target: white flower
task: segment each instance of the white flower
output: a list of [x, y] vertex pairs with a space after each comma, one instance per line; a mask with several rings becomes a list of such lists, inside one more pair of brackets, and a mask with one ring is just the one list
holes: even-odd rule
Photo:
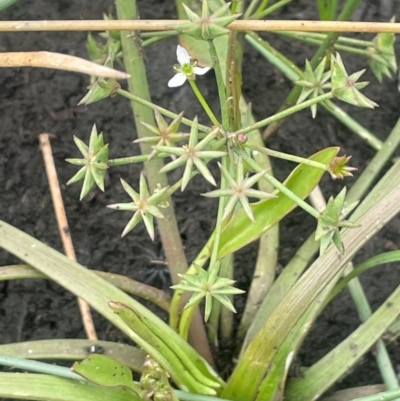
[[174, 68], [177, 73], [170, 79], [168, 83], [168, 87], [177, 87], [183, 85], [186, 80], [189, 79], [194, 80], [196, 75], [203, 75], [210, 70], [210, 67], [206, 67], [202, 68], [197, 66], [197, 62], [195, 61], [191, 63], [191, 60], [189, 55], [185, 48], [179, 45], [177, 47], [177, 59], [180, 65], [175, 65]]

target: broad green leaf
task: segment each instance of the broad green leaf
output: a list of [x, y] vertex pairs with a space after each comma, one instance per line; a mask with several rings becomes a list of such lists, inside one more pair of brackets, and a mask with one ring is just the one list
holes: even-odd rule
[[43, 374], [17, 373], [0, 373], [0, 396], [6, 398], [11, 398], [33, 400], [66, 401], [143, 401], [139, 397], [123, 388], [107, 388], [80, 382]]
[[[234, 252], [258, 238], [278, 222], [292, 210], [296, 207], [296, 203], [285, 195], [279, 192], [276, 198], [261, 201], [251, 205], [252, 211], [256, 221], [255, 223], [251, 222], [246, 213], [242, 210], [235, 216], [222, 233], [220, 244], [219, 259]], [[308, 196], [319, 182], [324, 172], [323, 170], [312, 167], [302, 164], [295, 168], [283, 184], [298, 196], [303, 199]], [[310, 160], [317, 161], [328, 165], [338, 153], [339, 147], [332, 147], [323, 150], [310, 157]]]
[[143, 391], [133, 380], [132, 371], [125, 365], [114, 359], [104, 355], [92, 354], [80, 362], [75, 362], [71, 369], [76, 373], [80, 375], [90, 382], [99, 386], [115, 388], [124, 388], [132, 392], [132, 396], [137, 396], [143, 399]]

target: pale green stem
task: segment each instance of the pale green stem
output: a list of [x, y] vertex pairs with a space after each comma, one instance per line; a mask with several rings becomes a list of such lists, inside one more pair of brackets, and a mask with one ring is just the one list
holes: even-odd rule
[[[140, 122], [143, 122], [155, 126], [154, 105], [149, 110], [149, 104], [152, 104], [148, 84], [146, 70], [143, 58], [143, 50], [131, 35], [139, 35], [137, 31], [132, 33], [127, 31], [120, 34], [126, 72], [130, 74], [128, 81], [129, 92], [136, 97], [131, 102], [136, 128], [139, 138], [151, 136], [151, 131]], [[169, 201], [169, 206], [163, 210], [164, 219], [158, 219], [157, 224], [166, 257], [171, 274], [172, 283], [176, 284], [180, 281], [179, 274], [184, 274], [187, 269], [187, 263], [177, 223], [172, 201]], [[198, 315], [190, 333], [190, 340], [194, 347], [209, 363], [213, 364], [213, 359], [207, 339], [205, 328]], [[151, 192], [160, 185], [165, 188], [168, 184], [167, 174], [159, 172], [163, 165], [162, 159], [154, 159], [144, 163], [148, 182]], [[118, 19], [129, 20], [139, 18], [137, 3], [133, 0], [115, 0]], [[140, 143], [141, 153], [148, 154], [152, 150], [148, 143]], [[143, 98], [148, 104], [136, 101]], [[116, 93], [121, 93], [119, 89]]]
[[[228, 340], [232, 339], [233, 333], [234, 316], [232, 311], [222, 305], [222, 308], [220, 313], [219, 326], [220, 336], [222, 340]], [[220, 276], [228, 278], [234, 280], [234, 255], [232, 254], [226, 257], [221, 261]], [[228, 297], [231, 302], [233, 306], [234, 303], [234, 295], [228, 295]]]
[[[275, 66], [291, 80], [295, 82], [300, 79], [304, 79], [304, 72], [297, 67], [295, 65], [292, 61], [288, 59], [265, 41], [258, 35], [253, 32], [246, 34], [245, 39], [267, 59], [271, 63]], [[369, 131], [350, 116], [334, 103], [329, 100], [320, 104], [337, 119], [358, 136], [367, 142], [372, 147], [378, 151], [382, 145], [382, 142]], [[266, 132], [268, 136], [273, 130], [272, 126], [267, 128]]]
[[[122, 89], [117, 89], [115, 92], [126, 98], [154, 110], [156, 108], [163, 115], [174, 119], [178, 117], [178, 114], [170, 111], [142, 98]], [[201, 124], [198, 124], [198, 130], [205, 132], [210, 132], [211, 128]], [[181, 121], [184, 124], [191, 127], [193, 125], [193, 121], [189, 119], [183, 117]]]
[[388, 391], [382, 392], [368, 396], [354, 399], [351, 401], [390, 401], [395, 399], [399, 397], [400, 395], [400, 390], [391, 390], [393, 391]]
[[179, 334], [183, 339], [187, 340], [188, 338], [190, 326], [195, 313], [198, 309], [198, 306], [202, 300], [201, 298], [198, 302], [189, 307], [184, 309], [182, 312], [181, 318], [179, 322]]
[[[7, 366], [24, 370], [46, 374], [50, 374], [72, 380], [75, 380], [83, 382], [87, 382], [87, 380], [81, 376], [71, 371], [71, 369], [54, 365], [42, 362], [20, 358], [6, 356], [0, 355], [0, 365]], [[1, 388], [0, 390], [0, 396], [1, 394]]]
[[282, 0], [274, 4], [270, 7], [264, 10], [263, 12], [257, 13], [250, 17], [249, 19], [262, 19], [264, 18], [278, 9], [289, 3], [294, 0]]
[[327, 171], [328, 170], [328, 166], [322, 163], [317, 162], [306, 158], [302, 158], [302, 157], [284, 153], [267, 148], [264, 148], [259, 146], [246, 143], [245, 146], [250, 149], [273, 157], [298, 163], [307, 165]]
[[200, 91], [195, 81], [193, 80], [188, 80], [192, 89], [203, 108], [206, 113], [214, 125], [219, 126], [220, 126], [220, 124], [210, 107]]
[[167, 30], [169, 31], [164, 31], [146, 32], [141, 32], [140, 36], [142, 40], [143, 39], [148, 39], [156, 37], [160, 37], [160, 36], [164, 37], [168, 37], [175, 36], [179, 34], [176, 30]]
[[[140, 155], [121, 158], [113, 159], [109, 159], [108, 162], [109, 167], [125, 165], [135, 163], [144, 162], [148, 160], [149, 154], [143, 154], [145, 155]], [[167, 154], [158, 154], [157, 157], [166, 157], [169, 155]]]
[[213, 304], [210, 316], [207, 323], [207, 332], [209, 341], [211, 345], [217, 346], [218, 342], [219, 332], [219, 325], [221, 312], [223, 307], [221, 303], [217, 300], [213, 300]]
[[306, 108], [310, 107], [311, 105], [326, 101], [334, 97], [332, 93], [326, 93], [326, 94], [318, 96], [312, 99], [306, 101], [299, 104], [286, 109], [258, 122], [251, 126], [239, 130], [234, 134], [238, 134], [240, 133], [245, 134], [257, 129], [264, 127], [270, 124], [279, 120], [283, 119], [288, 116]]
[[[308, 213], [317, 219], [318, 219], [320, 215], [318, 211], [296, 195], [274, 177], [266, 172], [264, 178], [275, 188], [280, 191], [291, 199], [300, 207]], [[239, 153], [242, 155], [243, 159], [254, 171], [259, 172], [263, 171], [263, 168], [257, 163], [243, 150]]]
[[[330, 32], [326, 37], [326, 38], [314, 55], [310, 62], [311, 67], [314, 69], [317, 67], [324, 57], [329, 50], [333, 46], [340, 34], [339, 32]], [[342, 21], [350, 20], [353, 13], [357, 8], [361, 0], [350, 0], [346, 1], [340, 14], [337, 20]], [[280, 109], [279, 110], [281, 111], [295, 104], [296, 104], [302, 90], [300, 86], [296, 85], [292, 90], [284, 101]], [[268, 137], [274, 133], [284, 121], [280, 121], [280, 122], [272, 124], [265, 131], [263, 135], [264, 139]]]
[[213, 65], [215, 73], [217, 83], [219, 99], [220, 103], [222, 120], [222, 125], [225, 131], [229, 131], [229, 116], [227, 98], [226, 94], [226, 90], [224, 82], [223, 75], [216, 48], [213, 41], [209, 41], [209, 50]]
[[[323, 41], [323, 39], [318, 39], [313, 37], [309, 37], [305, 35], [297, 35], [297, 32], [288, 32], [283, 31], [279, 32], [276, 32], [284, 36], [290, 37], [291, 39], [300, 40], [304, 42], [316, 45], [321, 45]], [[341, 43], [336, 43], [333, 47], [337, 50], [344, 51], [362, 56], [366, 57], [368, 56], [368, 52], [366, 50], [352, 47], [340, 44]]]
[[368, 130], [352, 118], [333, 102], [329, 100], [321, 105], [335, 117], [335, 118], [341, 122], [348, 128], [367, 143], [374, 149], [378, 151], [382, 148], [382, 141], [380, 140]]
[[[285, 36], [289, 36], [298, 39], [304, 37], [311, 38], [317, 40], [320, 42], [325, 41], [327, 34], [325, 33], [307, 32], [283, 31], [277, 31], [276, 34], [281, 34]], [[337, 39], [337, 43], [346, 44], [350, 46], [369, 47], [374, 47], [373, 41], [369, 41], [351, 38], [344, 36], [339, 36]]]
[[244, 19], [249, 19], [249, 18], [253, 13], [256, 7], [257, 7], [257, 2], [258, 4], [259, 0], [252, 0], [250, 4], [248, 6], [245, 13], [244, 14]]

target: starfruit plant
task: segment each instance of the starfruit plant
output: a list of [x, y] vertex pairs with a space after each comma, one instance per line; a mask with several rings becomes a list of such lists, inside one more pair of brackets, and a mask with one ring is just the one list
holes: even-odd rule
[[[27, 278], [37, 274], [53, 279], [87, 302], [137, 344], [135, 360], [122, 355], [112, 359], [116, 345], [105, 344], [106, 355], [93, 354], [74, 364], [71, 371], [0, 355], [0, 363], [46, 373], [40, 377], [30, 374], [0, 373], [0, 396], [45, 399], [77, 399], [158, 400], [197, 399], [198, 395], [241, 401], [316, 399], [348, 370], [348, 365], [328, 368], [333, 356], [349, 357], [349, 349], [361, 350], [351, 358], [354, 363], [377, 341], [399, 314], [400, 293], [399, 289], [351, 336], [297, 379], [288, 379], [288, 370], [305, 336], [322, 309], [338, 290], [337, 283], [343, 274], [348, 274], [353, 255], [400, 210], [400, 183], [395, 180], [397, 170], [392, 168], [359, 206], [358, 201], [367, 190], [400, 140], [400, 127], [396, 126], [384, 145], [366, 136], [380, 148], [374, 172], [362, 174], [356, 190], [343, 188], [339, 194], [330, 198], [323, 211], [305, 201], [326, 173], [333, 179], [344, 179], [357, 169], [348, 165], [350, 156], [340, 156], [337, 146], [323, 149], [307, 158], [275, 151], [266, 147], [259, 129], [275, 127], [286, 118], [306, 108], [316, 117], [318, 105], [324, 107], [355, 131], [360, 127], [333, 102], [340, 101], [359, 107], [373, 108], [378, 105], [360, 92], [368, 83], [358, 81], [364, 71], [349, 74], [339, 53], [349, 42], [335, 34], [306, 37], [321, 45], [302, 71], [253, 32], [233, 32], [228, 26], [242, 15], [251, 19], [262, 18], [290, 1], [286, 0], [272, 5], [267, 1], [251, 1], [246, 10], [244, 2], [202, 1], [177, 1], [177, 10], [182, 22], [171, 31], [147, 35], [139, 32], [107, 32], [102, 35], [106, 42], [99, 43], [90, 34], [87, 49], [92, 60], [111, 66], [122, 59], [130, 77], [126, 91], [113, 79], [94, 81], [81, 103], [88, 104], [117, 95], [131, 100], [141, 155], [111, 159], [103, 136], [94, 125], [87, 145], [78, 137], [74, 140], [83, 158], [69, 158], [68, 162], [82, 167], [67, 184], [83, 181], [80, 200], [96, 187], [104, 192], [107, 171], [117, 165], [144, 163], [141, 175], [120, 181], [131, 202], [108, 205], [112, 209], [133, 212], [122, 234], [133, 236], [137, 225], [143, 223], [152, 241], [159, 231], [174, 281], [172, 299], [168, 306], [169, 324], [113, 284], [113, 278], [96, 274], [4, 222], [0, 223], [0, 245], [30, 266], [12, 268], [9, 277], [22, 269]], [[263, 242], [284, 217], [296, 207], [302, 208], [315, 219], [316, 232], [312, 236], [301, 263], [291, 262], [266, 292], [260, 290], [255, 277], [248, 298], [250, 303], [256, 292], [262, 293], [251, 313], [250, 324], [240, 324], [238, 359], [226, 381], [215, 368], [207, 338], [217, 339], [235, 312], [234, 297], [244, 291], [235, 287], [233, 254], [255, 240]], [[177, 60], [166, 83], [171, 89], [189, 85], [210, 123], [200, 124], [197, 117], [184, 119], [184, 111], [164, 109], [151, 101], [140, 39], [154, 41], [178, 35]], [[260, 53], [289, 76], [295, 87], [284, 107], [271, 116], [255, 121], [241, 93], [244, 39], [255, 46]], [[180, 239], [171, 197], [178, 190], [184, 191], [197, 174], [216, 189], [198, 195], [219, 200], [214, 230], [204, 247], [188, 267]], [[370, 47], [360, 42], [351, 42], [368, 49], [364, 53], [379, 80], [396, 70], [392, 34], [379, 34]], [[213, 111], [197, 82], [212, 69], [214, 72], [220, 107]], [[279, 158], [298, 164], [283, 182], [275, 178], [268, 157]], [[139, 18], [136, 0], [116, 0], [117, 18], [123, 20]], [[337, 11], [337, 2], [316, 1], [322, 19], [333, 19]], [[389, 390], [395, 390], [390, 360], [380, 359], [379, 367]], [[348, 18], [358, 5], [358, 1], [352, 0], [344, 5], [338, 19]], [[165, 173], [177, 169], [180, 179], [170, 183]], [[203, 299], [208, 332], [199, 317]], [[11, 353], [17, 348], [0, 346], [0, 353]], [[131, 370], [141, 373], [139, 382], [134, 382]], [[313, 264], [309, 263], [318, 248], [321, 254]]]

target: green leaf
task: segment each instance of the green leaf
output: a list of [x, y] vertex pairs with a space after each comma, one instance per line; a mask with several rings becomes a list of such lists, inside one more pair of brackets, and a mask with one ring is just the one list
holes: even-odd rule
[[158, 333], [159, 328], [150, 320], [137, 310], [121, 302], [110, 302], [109, 306], [126, 324], [134, 330], [139, 325], [144, 327], [144, 333], [147, 341], [156, 351], [153, 357], [157, 360], [157, 355], [159, 351], [176, 370], [180, 372], [178, 376], [170, 372], [173, 379], [178, 385], [182, 386], [182, 379], [184, 379], [185, 386], [191, 391], [211, 395], [215, 395], [216, 391], [212, 388], [220, 385], [214, 381], [198, 373], [197, 369], [190, 365], [184, 366], [178, 354], [182, 355], [182, 351], [177, 343], [173, 344], [172, 341], [169, 348], [160, 338]]
[[0, 373], [0, 386], [1, 396], [7, 398], [19, 398], [37, 400], [60, 401], [58, 400], [69, 401], [141, 401], [143, 400], [132, 393], [121, 388], [107, 388], [80, 382], [43, 374], [13, 373]]
[[[27, 359], [64, 360], [72, 361], [81, 360], [87, 356], [93, 346], [102, 351], [106, 355], [111, 355], [134, 371], [140, 373], [142, 370], [142, 366], [146, 356], [144, 350], [126, 344], [107, 341], [80, 339], [61, 339], [56, 339], [27, 341], [0, 345], [0, 354], [2, 355]], [[40, 273], [37, 273], [37, 278], [40, 278]]]
[[[256, 223], [252, 223], [244, 210], [240, 211], [227, 226], [222, 233], [220, 242], [219, 259], [239, 249], [257, 239], [296, 207], [296, 203], [285, 195], [279, 192], [276, 198], [265, 200], [252, 204], [251, 207]], [[324, 172], [325, 171], [302, 164], [293, 170], [284, 183], [287, 188], [303, 199], [308, 196], [319, 182]], [[308, 158], [328, 165], [338, 153], [339, 147], [332, 147], [323, 150]]]
[[[222, 382], [220, 378], [197, 352], [173, 330], [169, 326], [140, 303], [94, 273], [30, 236], [0, 220], [0, 246], [46, 275], [77, 296], [81, 297], [90, 305], [158, 361], [171, 375], [176, 382], [182, 383], [182, 387], [192, 387], [187, 377], [187, 372], [195, 372], [193, 377], [200, 381], [209, 380], [213, 382], [213, 386], [207, 388], [212, 393]], [[109, 301], [117, 300], [136, 310], [149, 321], [153, 323], [152, 329], [158, 337], [179, 359], [185, 368], [181, 371], [171, 364], [165, 356], [151, 346], [147, 341], [148, 327], [141, 321], [132, 329], [109, 308]]]
[[94, 354], [89, 356], [80, 362], [75, 362], [71, 370], [80, 375], [90, 382], [103, 387], [113, 387], [111, 388], [119, 387], [124, 388], [132, 392], [132, 396], [135, 395], [143, 399], [143, 392], [137, 384], [133, 380], [132, 371], [125, 365], [105, 355]]

